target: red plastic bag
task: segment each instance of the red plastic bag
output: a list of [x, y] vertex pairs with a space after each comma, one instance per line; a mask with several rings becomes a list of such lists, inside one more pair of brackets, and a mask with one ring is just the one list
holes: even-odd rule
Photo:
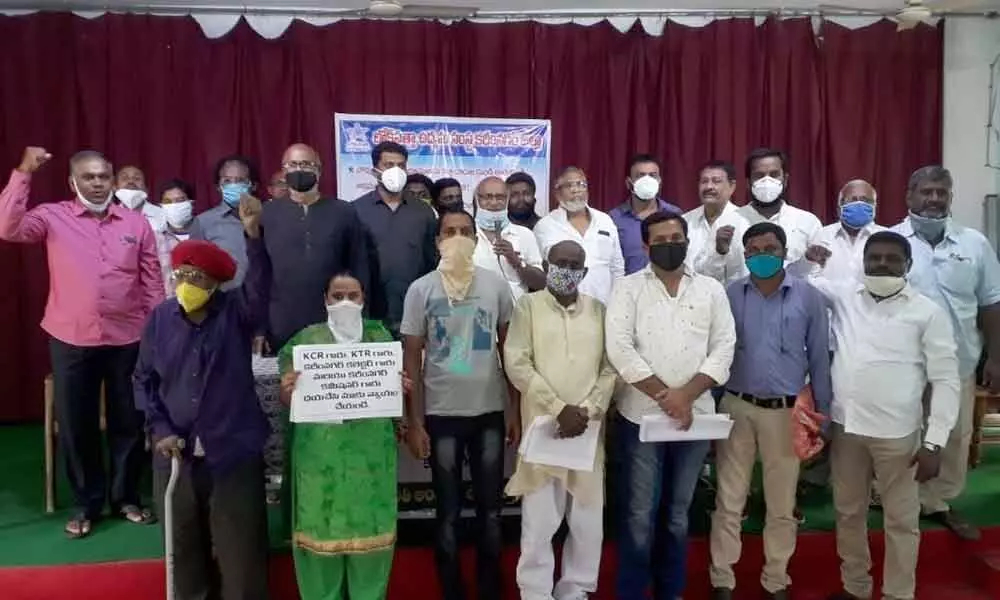
[[793, 446], [796, 456], [803, 462], [816, 456], [823, 450], [825, 442], [820, 432], [822, 423], [828, 418], [816, 411], [811, 386], [807, 384], [799, 393], [791, 413], [792, 425]]

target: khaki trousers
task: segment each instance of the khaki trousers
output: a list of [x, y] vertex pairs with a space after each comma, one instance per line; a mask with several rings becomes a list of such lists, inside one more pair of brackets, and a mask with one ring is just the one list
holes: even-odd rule
[[719, 442], [716, 448], [717, 492], [710, 537], [711, 568], [710, 577], [713, 587], [735, 589], [736, 584], [733, 566], [740, 558], [742, 546], [741, 541], [742, 513], [747, 497], [758, 449], [763, 470], [763, 485], [767, 513], [763, 534], [765, 561], [760, 584], [771, 593], [787, 588], [792, 583], [787, 573], [787, 565], [795, 549], [798, 522], [794, 516], [800, 462], [794, 452], [792, 442], [791, 409], [770, 409], [760, 408], [727, 393], [721, 401], [721, 410], [731, 415], [734, 425], [729, 438]]
[[921, 485], [919, 492], [921, 510], [925, 514], [950, 510], [948, 502], [959, 496], [964, 489], [968, 467], [969, 450], [973, 432], [975, 393], [976, 386], [974, 377], [961, 381], [960, 398], [960, 408], [957, 423], [951, 432], [947, 444], [941, 449], [941, 466], [939, 476]]
[[846, 433], [842, 425], [832, 424], [831, 468], [834, 506], [836, 511], [836, 536], [838, 553], [841, 560], [841, 576], [844, 590], [859, 598], [872, 598], [871, 559], [868, 538], [867, 520], [873, 471], [882, 502], [886, 543], [883, 577], [883, 598], [890, 600], [913, 600], [915, 591], [915, 579], [920, 539], [919, 521], [920, 517], [919, 486], [914, 477], [915, 469], [911, 462], [921, 443], [920, 430], [902, 439], [881, 439]]

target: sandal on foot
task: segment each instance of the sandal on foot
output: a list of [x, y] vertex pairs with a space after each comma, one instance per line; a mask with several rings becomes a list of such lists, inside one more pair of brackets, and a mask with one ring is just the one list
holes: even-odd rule
[[92, 528], [92, 522], [82, 513], [76, 515], [69, 520], [64, 527], [64, 531], [69, 539], [81, 539], [90, 535]]
[[134, 524], [147, 525], [156, 523], [156, 518], [149, 509], [144, 508], [134, 505], [123, 505], [118, 512], [119, 517]]

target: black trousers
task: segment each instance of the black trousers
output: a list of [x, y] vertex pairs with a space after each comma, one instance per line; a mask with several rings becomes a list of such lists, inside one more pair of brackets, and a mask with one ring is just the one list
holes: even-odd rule
[[[75, 506], [90, 519], [100, 517], [107, 497], [113, 511], [126, 504], [139, 504], [138, 482], [145, 463], [143, 417], [134, 404], [132, 377], [138, 353], [138, 343], [121, 346], [79, 347], [50, 338], [50, 350], [53, 378], [54, 407], [58, 426], [59, 443], [65, 457], [66, 472], [74, 497]], [[109, 458], [106, 472], [100, 433], [100, 393], [102, 382], [105, 387], [105, 410], [107, 443]]]
[[[268, 598], [268, 541], [263, 466], [263, 460], [259, 457], [244, 462], [220, 474], [211, 472], [203, 459], [193, 458], [184, 463], [174, 491], [173, 506], [174, 564], [174, 584], [177, 600], [264, 600]], [[168, 470], [155, 469], [153, 479], [157, 510], [164, 524], [164, 496], [170, 474]]]
[[505, 424], [503, 411], [471, 417], [426, 416], [426, 426], [431, 444], [430, 464], [436, 500], [437, 533], [435, 543], [435, 559], [444, 600], [463, 600], [465, 596], [461, 575], [457, 529], [464, 500], [463, 465], [467, 455], [469, 464], [475, 503], [477, 532], [476, 580], [478, 600], [499, 600], [503, 595], [500, 565], [501, 556], [501, 533], [500, 514], [503, 502], [503, 479]]

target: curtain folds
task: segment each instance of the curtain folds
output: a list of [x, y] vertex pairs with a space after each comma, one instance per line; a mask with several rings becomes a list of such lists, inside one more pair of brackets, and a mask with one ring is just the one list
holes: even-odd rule
[[[549, 118], [553, 125], [553, 171], [572, 163], [589, 173], [594, 206], [607, 210], [625, 199], [625, 161], [636, 151], [652, 152], [664, 162], [664, 196], [689, 209], [697, 204], [696, 176], [699, 165], [713, 158], [734, 161], [740, 174], [739, 202], [746, 200], [742, 160], [754, 146], [769, 145], [785, 149], [790, 155], [790, 198], [828, 223], [835, 215], [835, 193], [848, 179], [867, 178], [879, 188], [878, 222], [891, 225], [903, 216], [906, 178], [915, 167], [941, 160], [942, 30], [925, 26], [898, 34], [890, 21], [852, 30], [826, 22], [816, 35], [809, 19], [771, 20], [759, 26], [745, 19], [719, 20], [699, 29], [668, 22], [662, 36], [648, 36], [639, 25], [622, 34], [606, 22], [589, 27], [524, 22], [499, 24], [369, 21], [343, 21], [319, 28], [296, 20], [280, 39], [264, 40], [243, 22], [221, 39], [207, 39], [193, 18], [108, 14], [93, 21], [60, 12], [0, 19], [0, 178], [17, 163], [24, 145], [44, 145], [55, 157], [33, 181], [33, 202], [67, 198], [67, 157], [83, 147], [104, 151], [117, 165], [137, 164], [154, 185], [178, 175], [196, 184], [198, 211], [215, 204], [211, 167], [220, 156], [237, 151], [257, 159], [265, 176], [277, 168], [283, 148], [297, 140], [317, 146], [327, 164], [321, 185], [326, 192], [334, 192], [333, 112], [421, 115]], [[42, 412], [42, 380], [48, 370], [47, 343], [38, 326], [48, 293], [44, 248], [0, 243], [0, 265], [9, 289], [0, 296], [0, 328], [7, 342], [0, 351], [0, 422], [38, 419]]]

